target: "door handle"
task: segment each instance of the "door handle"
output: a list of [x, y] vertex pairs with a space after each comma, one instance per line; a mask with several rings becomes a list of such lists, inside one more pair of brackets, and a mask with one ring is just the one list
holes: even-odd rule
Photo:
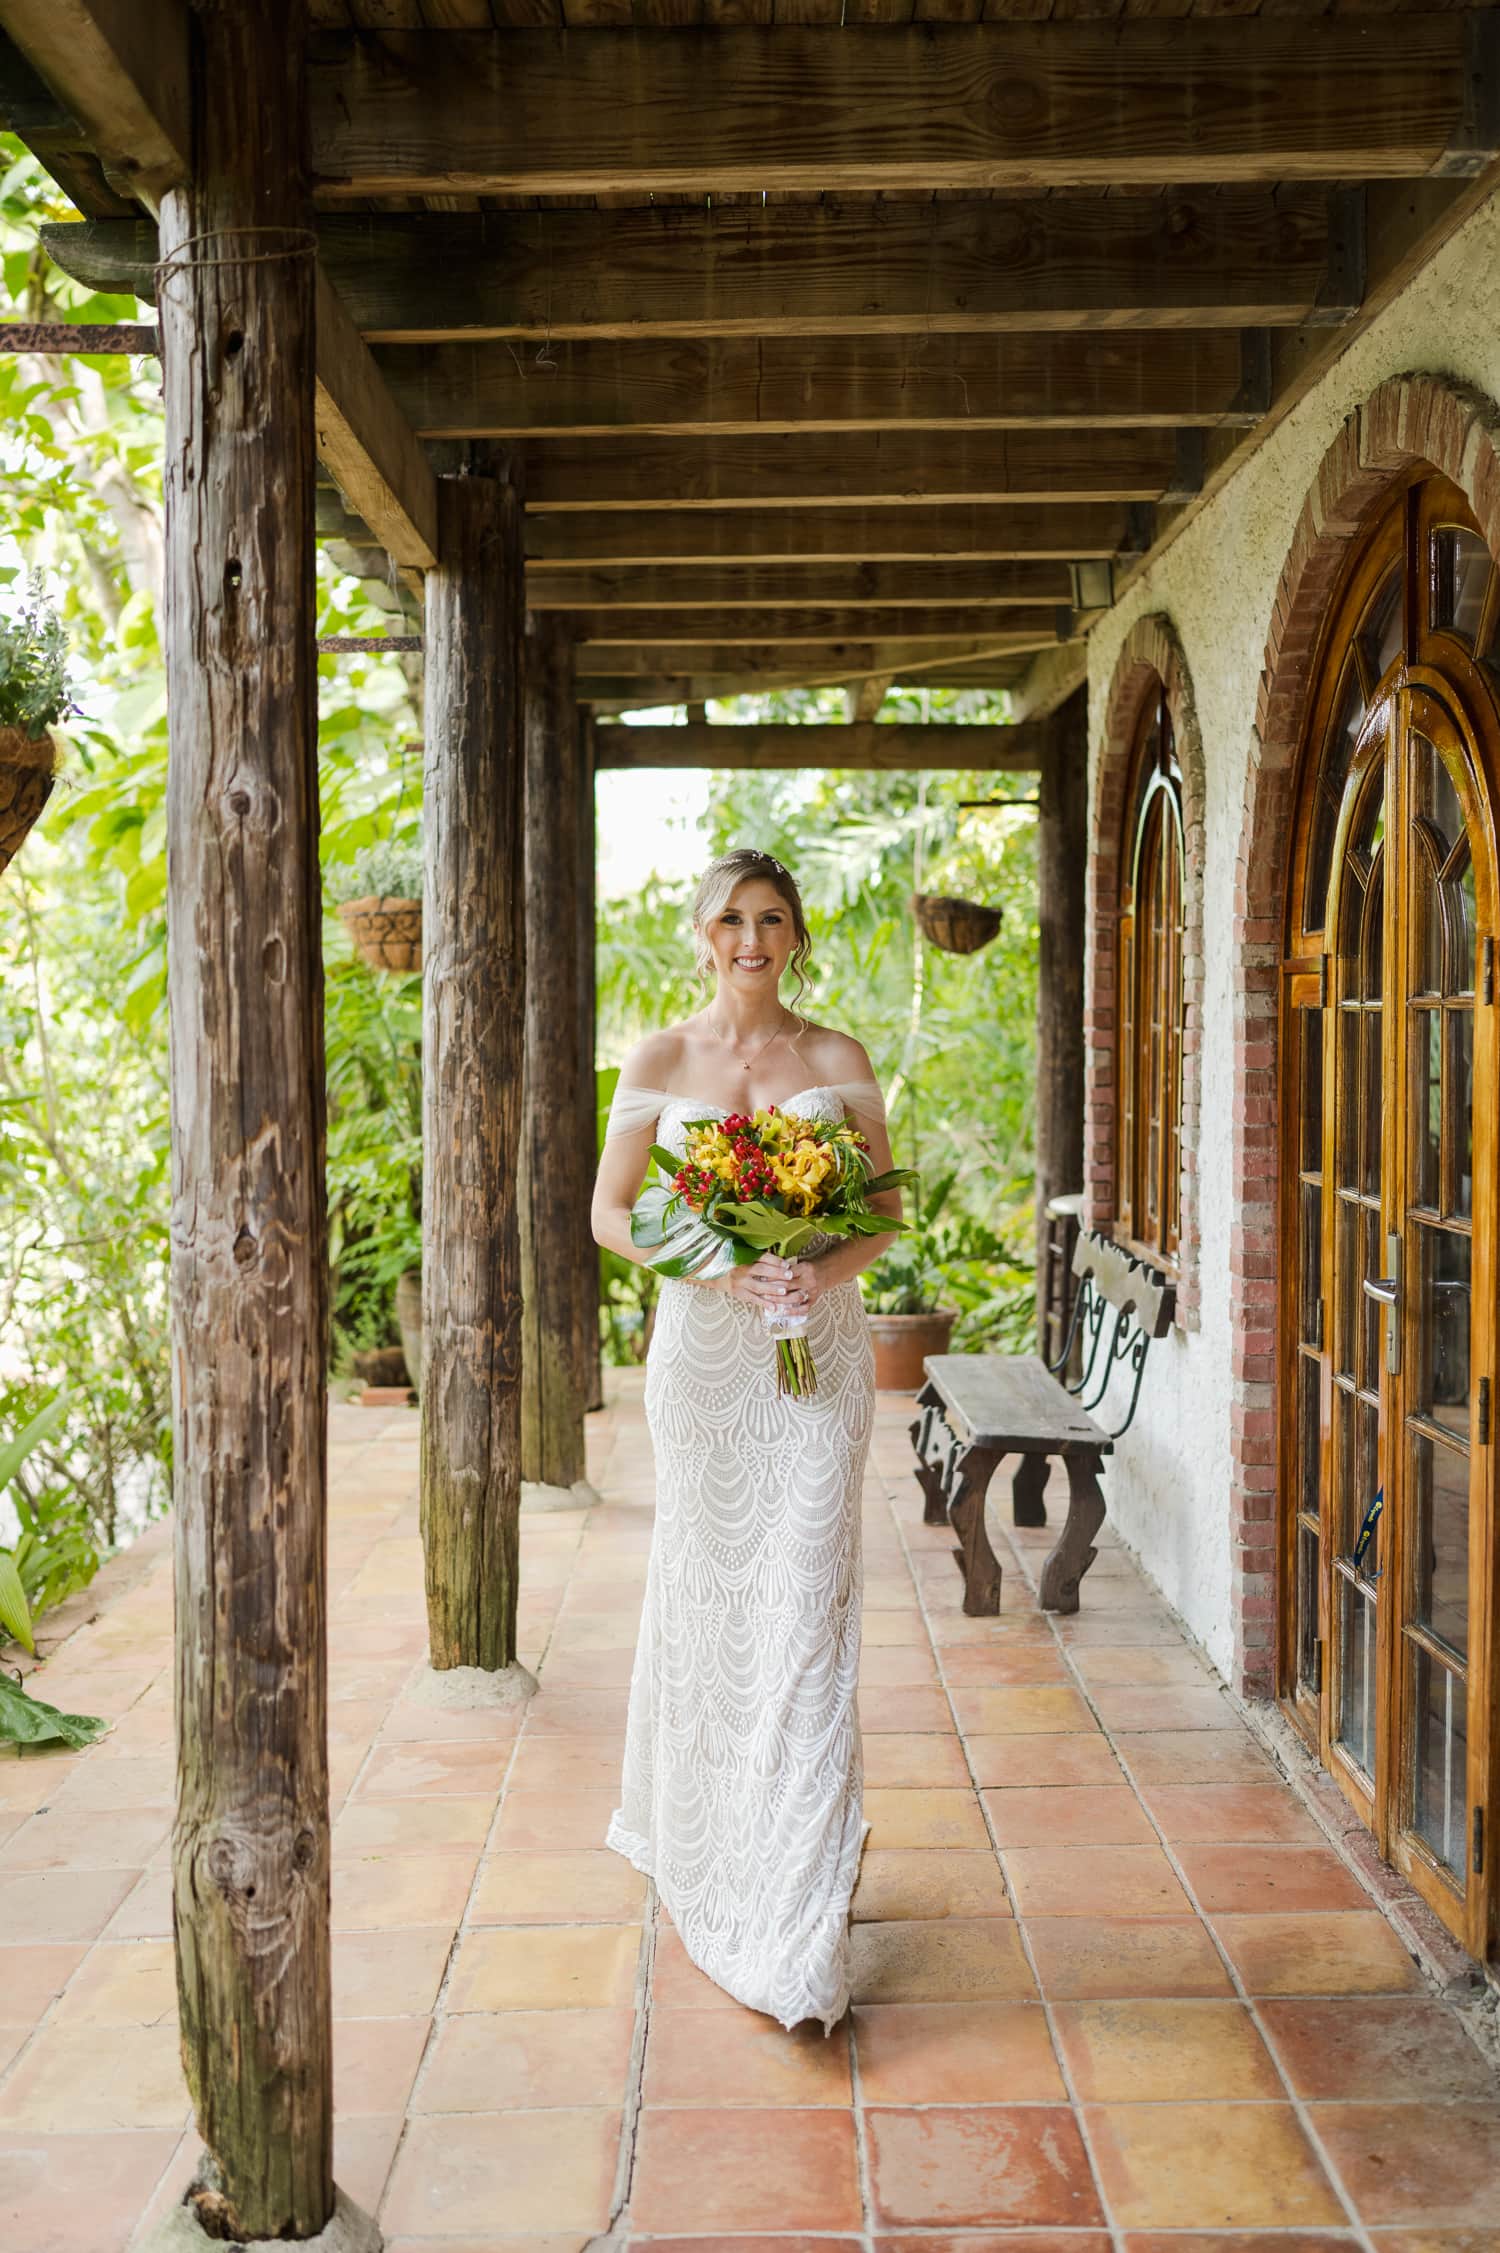
[[1389, 1275], [1378, 1278], [1362, 1277], [1362, 1288], [1366, 1297], [1383, 1307], [1387, 1316], [1385, 1328], [1385, 1363], [1388, 1373], [1399, 1373], [1401, 1362], [1401, 1332], [1400, 1309], [1401, 1279], [1401, 1237], [1391, 1232], [1386, 1238], [1386, 1263], [1390, 1271]]

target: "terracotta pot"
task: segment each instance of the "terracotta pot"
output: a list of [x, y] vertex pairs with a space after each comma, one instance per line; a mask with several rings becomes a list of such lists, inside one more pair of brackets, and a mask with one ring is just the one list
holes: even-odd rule
[[999, 933], [1002, 920], [1000, 912], [983, 904], [952, 896], [916, 894], [911, 900], [912, 909], [925, 936], [941, 950], [957, 954], [967, 954], [981, 949]]
[[409, 1389], [408, 1372], [403, 1347], [397, 1346], [371, 1349], [355, 1353], [353, 1359], [355, 1371], [367, 1387]]
[[420, 1268], [403, 1273], [398, 1279], [395, 1291], [395, 1312], [408, 1374], [412, 1387], [420, 1399], [423, 1379], [422, 1320], [422, 1280]]
[[959, 1317], [955, 1309], [935, 1309], [918, 1314], [896, 1315], [870, 1313], [867, 1317], [874, 1346], [876, 1389], [914, 1395], [925, 1383], [924, 1357], [947, 1352], [953, 1328]]
[[340, 905], [338, 912], [363, 960], [372, 968], [407, 974], [422, 968], [422, 900], [374, 895]]
[[22, 727], [0, 727], [0, 874], [9, 865], [35, 823], [53, 789], [56, 754], [55, 742], [48, 732], [32, 739]]

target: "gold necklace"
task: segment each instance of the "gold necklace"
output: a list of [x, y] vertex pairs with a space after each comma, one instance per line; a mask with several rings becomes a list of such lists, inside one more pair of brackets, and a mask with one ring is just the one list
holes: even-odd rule
[[[741, 1067], [745, 1073], [749, 1073], [762, 1054], [783, 1034], [785, 1013], [783, 1008], [781, 1021], [773, 1032]], [[714, 1036], [728, 1046], [728, 1037], [715, 1024], [711, 1016], [705, 1013], [705, 1020]]]

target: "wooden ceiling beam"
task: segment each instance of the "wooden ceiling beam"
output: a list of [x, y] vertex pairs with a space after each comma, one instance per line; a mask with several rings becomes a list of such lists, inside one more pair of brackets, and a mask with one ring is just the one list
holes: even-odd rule
[[721, 336], [923, 334], [1087, 329], [1280, 325], [1342, 319], [1358, 302], [1358, 276], [1348, 250], [1358, 224], [1348, 198], [1320, 187], [1293, 187], [1278, 197], [1262, 187], [1212, 194], [1183, 190], [1162, 198], [998, 200], [918, 204], [566, 209], [503, 213], [322, 215], [319, 249], [369, 342], [499, 338], [540, 341]]
[[400, 410], [334, 288], [320, 267], [317, 274], [316, 323], [316, 442], [320, 460], [376, 540], [399, 566], [427, 570], [437, 562], [437, 494], [435, 477], [418, 440]]
[[[870, 676], [794, 671], [778, 676], [677, 674], [668, 676], [582, 676], [577, 679], [576, 700], [599, 712], [632, 712], [825, 686], [846, 686]], [[902, 676], [931, 687], [963, 686], [983, 689], [993, 694], [1008, 692], [1024, 672], [1024, 661], [998, 659], [991, 668], [960, 668], [915, 676], [905, 667]], [[952, 676], [963, 672], [962, 684]]]
[[881, 430], [836, 435], [774, 433], [743, 437], [532, 439], [525, 445], [527, 506], [532, 511], [662, 508], [789, 507], [821, 502], [855, 506], [949, 502], [967, 505], [1013, 500], [1154, 500], [1186, 489], [1177, 436], [1171, 431], [1135, 428], [1119, 430]]
[[1266, 406], [1261, 374], [1267, 331], [1188, 330], [1145, 333], [1113, 330], [1085, 334], [741, 339], [560, 343], [524, 350], [505, 342], [376, 348], [376, 360], [411, 426], [428, 439], [626, 432], [714, 435], [930, 427], [939, 429], [1209, 427], [1229, 421], [1253, 422]]
[[697, 768], [786, 770], [849, 769], [868, 771], [1036, 771], [1047, 761], [1048, 743], [1045, 727], [905, 723], [718, 725], [701, 721], [683, 726], [611, 726], [601, 728], [595, 740], [595, 764], [600, 769]]
[[927, 641], [950, 644], [969, 637], [1012, 643], [1017, 650], [1031, 650], [1056, 641], [1059, 607], [884, 609], [808, 605], [791, 608], [696, 608], [667, 611], [651, 607], [556, 612], [575, 642], [605, 651], [668, 643], [675, 647], [696, 643], [789, 645], [889, 638], [907, 645]]
[[[1288, 189], [1180, 190], [1156, 198], [1056, 198], [800, 206], [751, 204], [458, 213], [324, 213], [319, 228], [319, 257], [367, 342], [409, 343], [510, 338], [527, 341], [734, 336], [922, 333], [1277, 325], [1342, 320], [1359, 304], [1357, 197], [1313, 185]], [[126, 224], [51, 228], [46, 245], [63, 267], [92, 286], [152, 295], [155, 243], [150, 229]]]
[[[693, 510], [1000, 504], [1009, 502], [1178, 501], [1195, 491], [1202, 474], [1185, 441], [1203, 434], [1146, 430], [969, 432], [925, 429], [836, 435], [763, 434], [746, 438], [531, 439], [524, 448], [528, 514]], [[344, 508], [336, 492], [318, 494], [318, 535], [368, 546], [374, 535]]]
[[1044, 635], [994, 635], [945, 640], [835, 640], [815, 642], [723, 643], [661, 641], [608, 648], [584, 643], [575, 650], [575, 666], [580, 677], [602, 674], [664, 676], [691, 671], [712, 674], [736, 673], [745, 677], [803, 675], [813, 681], [854, 679], [876, 671], [903, 677], [948, 666], [1023, 656], [1057, 641], [1055, 632]]
[[[111, 180], [124, 184], [154, 211], [161, 197], [189, 177], [191, 141], [189, 10], [184, 0], [3, 0], [4, 28], [58, 101], [78, 117]], [[423, 451], [390, 396], [368, 349], [321, 268], [317, 278], [316, 353], [318, 454], [365, 523], [401, 568], [428, 569], [436, 558], [436, 483]]]
[[1018, 504], [985, 508], [918, 508], [728, 511], [719, 515], [643, 509], [635, 513], [528, 515], [525, 534], [528, 567], [746, 563], [759, 561], [863, 564], [902, 561], [917, 563], [962, 559], [1037, 563], [1117, 556], [1145, 545], [1150, 530], [1138, 505], [1090, 504], [1044, 507]]
[[191, 126], [188, 0], [41, 0], [3, 0], [3, 28], [61, 104], [77, 122], [112, 184], [157, 211], [162, 195], [187, 177]]
[[1016, 606], [1045, 605], [1050, 611], [1071, 601], [1072, 587], [1066, 564], [960, 562], [929, 564], [656, 565], [573, 569], [534, 565], [527, 574], [527, 604], [534, 610], [568, 609], [603, 616], [618, 610], [647, 610], [669, 629], [681, 611], [707, 607], [727, 616], [744, 609], [834, 605], [844, 608], [873, 606], [888, 611], [986, 607], [1002, 627]]
[[1158, 21], [668, 28], [447, 32], [315, 33], [311, 45], [312, 157], [324, 202], [418, 195], [675, 193], [913, 189], [1026, 190], [1058, 186], [1406, 178], [1473, 169], [1493, 151], [1494, 106], [1472, 94], [1494, 55], [1494, 22], [1468, 13], [1403, 13], [1395, 36], [1353, 16]]

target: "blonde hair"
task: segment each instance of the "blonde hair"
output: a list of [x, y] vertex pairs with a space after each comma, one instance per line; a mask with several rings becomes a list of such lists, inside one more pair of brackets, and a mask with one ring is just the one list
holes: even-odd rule
[[700, 980], [707, 983], [712, 967], [712, 955], [705, 934], [705, 925], [725, 910], [737, 888], [747, 881], [764, 880], [778, 892], [792, 915], [795, 941], [789, 964], [798, 982], [792, 1006], [795, 1014], [810, 982], [811, 940], [798, 887], [789, 870], [774, 856], [753, 848], [739, 848], [716, 858], [703, 873], [694, 896], [692, 918], [695, 940], [695, 966]]

